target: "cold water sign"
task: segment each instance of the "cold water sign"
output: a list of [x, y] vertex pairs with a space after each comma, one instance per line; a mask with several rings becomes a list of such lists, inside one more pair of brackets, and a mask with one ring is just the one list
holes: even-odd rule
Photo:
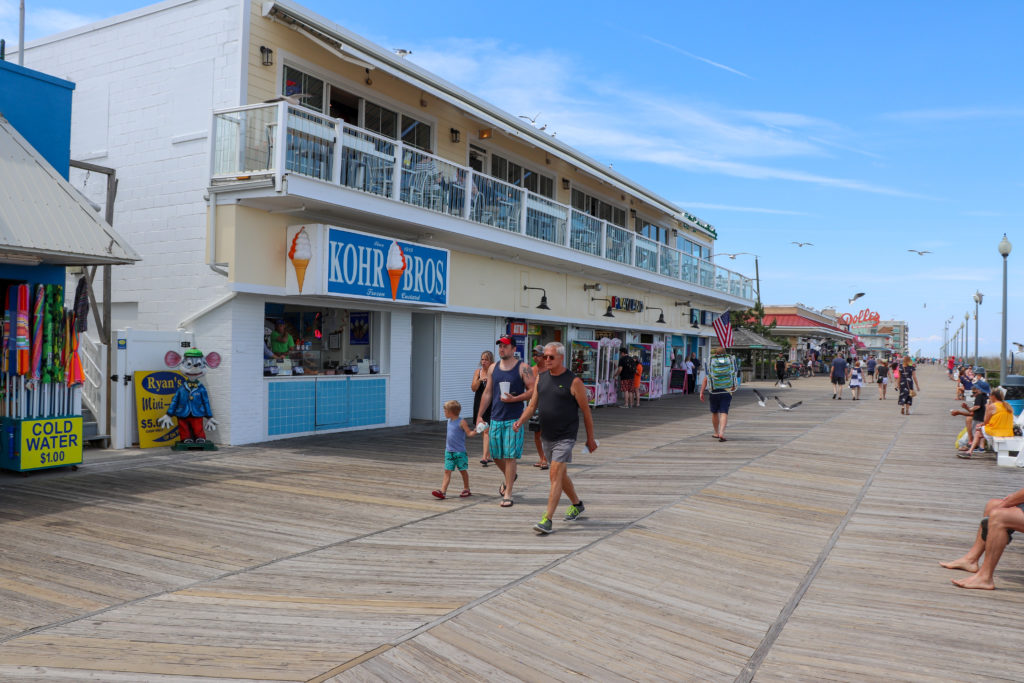
[[447, 305], [448, 298], [450, 253], [446, 250], [332, 227], [328, 231], [327, 291], [331, 294], [380, 300], [436, 305]]
[[82, 417], [77, 417], [23, 421], [20, 425], [21, 434], [20, 443], [20, 464], [21, 470], [37, 469], [58, 466], [78, 464], [82, 463], [83, 452], [82, 439]]

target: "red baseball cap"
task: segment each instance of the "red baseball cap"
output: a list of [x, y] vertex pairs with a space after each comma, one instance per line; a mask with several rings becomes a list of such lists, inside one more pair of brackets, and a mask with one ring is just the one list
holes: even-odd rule
[[496, 341], [496, 345], [506, 345], [515, 346], [515, 343], [511, 337], [507, 336], [503, 336]]

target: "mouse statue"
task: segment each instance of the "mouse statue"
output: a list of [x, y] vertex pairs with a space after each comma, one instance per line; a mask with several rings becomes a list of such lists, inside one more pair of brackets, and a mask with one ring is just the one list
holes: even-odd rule
[[172, 417], [178, 418], [179, 442], [187, 447], [209, 448], [213, 445], [207, 441], [205, 430], [215, 431], [218, 423], [213, 417], [207, 390], [200, 380], [206, 373], [208, 368], [217, 368], [221, 362], [220, 354], [214, 352], [204, 355], [199, 349], [188, 349], [183, 357], [174, 351], [169, 351], [165, 356], [165, 363], [169, 368], [180, 371], [186, 380], [178, 387], [165, 415], [158, 418], [158, 424], [164, 428], [170, 428], [173, 424]]

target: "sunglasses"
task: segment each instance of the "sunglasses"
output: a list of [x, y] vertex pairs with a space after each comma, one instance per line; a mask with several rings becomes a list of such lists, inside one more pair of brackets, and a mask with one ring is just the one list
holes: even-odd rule
[[561, 356], [555, 355], [544, 354], [542, 357], [548, 360], [554, 360]]

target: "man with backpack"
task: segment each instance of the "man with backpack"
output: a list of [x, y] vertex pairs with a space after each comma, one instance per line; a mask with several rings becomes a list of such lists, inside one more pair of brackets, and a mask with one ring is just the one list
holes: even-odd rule
[[638, 406], [637, 393], [634, 387], [634, 380], [636, 372], [636, 359], [630, 356], [627, 349], [624, 347], [620, 349], [620, 357], [618, 366], [613, 377], [619, 381], [619, 389], [624, 395], [624, 403], [623, 407], [629, 408], [631, 403], [635, 406]]
[[704, 401], [705, 393], [709, 393], [709, 401], [714, 432], [712, 436], [722, 442], [726, 442], [725, 433], [728, 413], [732, 396], [737, 387], [735, 368], [733, 357], [716, 348], [712, 351], [712, 355], [700, 389], [699, 400]]

